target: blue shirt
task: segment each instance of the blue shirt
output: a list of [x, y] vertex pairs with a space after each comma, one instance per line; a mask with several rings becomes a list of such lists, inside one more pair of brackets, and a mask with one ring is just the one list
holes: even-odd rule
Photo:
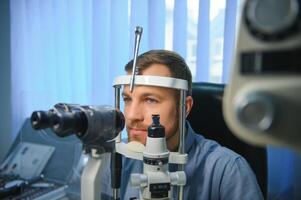
[[[226, 148], [221, 146], [214, 141], [206, 139], [202, 136], [195, 133], [188, 123], [185, 145], [185, 150], [188, 155], [188, 161], [185, 166], [185, 170], [187, 181], [184, 190], [184, 199], [187, 200], [201, 199], [224, 200], [245, 200], [250, 199], [254, 200], [259, 199], [263, 199], [263, 197], [255, 176], [248, 164], [243, 157]], [[130, 173], [142, 173], [143, 165], [142, 161], [125, 158], [123, 160], [121, 195], [121, 200], [127, 200], [132, 197], [139, 197], [139, 188], [133, 188], [130, 184]], [[110, 187], [110, 172], [109, 165], [105, 164], [102, 176], [102, 191], [108, 194], [112, 194], [112, 190]], [[177, 171], [177, 166], [173, 164], [169, 164], [170, 172]], [[177, 200], [177, 193], [175, 188], [173, 196]]]

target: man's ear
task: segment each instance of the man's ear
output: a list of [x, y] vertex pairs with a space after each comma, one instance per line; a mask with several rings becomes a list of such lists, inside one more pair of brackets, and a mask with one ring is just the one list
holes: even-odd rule
[[192, 96], [187, 96], [186, 99], [186, 118], [188, 116], [192, 108], [193, 104], [193, 100]]

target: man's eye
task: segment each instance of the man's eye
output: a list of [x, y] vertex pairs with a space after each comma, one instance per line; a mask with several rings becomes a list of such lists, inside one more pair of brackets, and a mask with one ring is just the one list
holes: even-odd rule
[[131, 99], [127, 97], [123, 97], [123, 101], [126, 103], [130, 102]]
[[153, 103], [158, 103], [158, 100], [151, 98], [146, 98], [145, 101], [146, 103], [155, 104]]

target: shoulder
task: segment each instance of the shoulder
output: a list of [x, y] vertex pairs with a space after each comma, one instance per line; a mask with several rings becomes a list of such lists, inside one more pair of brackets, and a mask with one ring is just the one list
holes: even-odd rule
[[[214, 178], [216, 180], [222, 179], [223, 174], [228, 165], [229, 167], [238, 161], [240, 159], [244, 160], [240, 155], [231, 150], [227, 148], [222, 146], [215, 141], [209, 139], [205, 139], [202, 135], [197, 134], [191, 129], [188, 133], [188, 140], [190, 140], [189, 148], [187, 150], [188, 157], [187, 168], [191, 169], [191, 170], [203, 175], [207, 174], [211, 174]], [[214, 179], [213, 178], [213, 177], [206, 177]]]
[[230, 170], [233, 174], [237, 171], [247, 173], [255, 177], [247, 161], [242, 156], [228, 148], [220, 145], [220, 144], [213, 140], [207, 139], [201, 135], [195, 133], [191, 127], [189, 127], [189, 133], [188, 137], [192, 138], [190, 147], [187, 153], [189, 158], [199, 161], [198, 164], [202, 165], [206, 165], [212, 167], [211, 169], [216, 170], [224, 171], [225, 170]]
[[[255, 176], [252, 170], [247, 162], [242, 156], [227, 148], [222, 146], [216, 142], [212, 140], [206, 139], [200, 135], [194, 134], [194, 141], [189, 152], [188, 153], [189, 161], [188, 165], [202, 175], [203, 179], [204, 178], [213, 185], [208, 185], [208, 189], [209, 187], [215, 188], [218, 195], [222, 199], [262, 199], [261, 192], [259, 187]], [[196, 175], [191, 174], [192, 177]], [[205, 186], [208, 183], [204, 183]]]
[[215, 141], [208, 139], [206, 139], [200, 135], [195, 135], [194, 143], [191, 147], [191, 149], [188, 153], [189, 159], [194, 160], [194, 163], [198, 165], [198, 168], [211, 169], [215, 174], [219, 174], [221, 179], [226, 179], [224, 178], [230, 177], [231, 178], [230, 174], [234, 175], [235, 173], [243, 175], [241, 176], [237, 175], [236, 178], [244, 178], [246, 173], [250, 177], [256, 179], [254, 174], [248, 163], [242, 156], [228, 148], [222, 146]]
[[185, 142], [187, 146], [186, 151], [187, 152], [189, 157], [192, 157], [200, 159], [218, 160], [229, 161], [233, 161], [236, 159], [241, 157], [240, 155], [229, 149], [220, 145], [220, 144], [213, 140], [208, 139], [204, 138], [201, 134], [196, 134], [188, 122], [187, 124], [187, 135], [186, 139], [187, 141]]
[[220, 144], [213, 140], [207, 139], [200, 135], [194, 133], [194, 139], [191, 148], [188, 152], [188, 154], [192, 153], [194, 156], [199, 158], [200, 159], [205, 159], [208, 161], [215, 161], [228, 163], [232, 163], [236, 162], [237, 159], [243, 159], [242, 156], [231, 150], [227, 148], [220, 145]]
[[221, 196], [225, 197], [225, 199], [263, 199], [262, 193], [260, 188], [257, 182], [255, 175], [246, 160], [242, 157], [238, 157], [231, 162], [229, 162], [228, 166], [227, 164], [223, 172], [223, 175], [221, 179], [220, 190]]

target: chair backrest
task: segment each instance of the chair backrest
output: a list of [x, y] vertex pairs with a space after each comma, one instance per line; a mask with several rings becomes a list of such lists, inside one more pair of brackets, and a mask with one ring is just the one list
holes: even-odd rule
[[266, 148], [256, 147], [246, 143], [238, 139], [229, 129], [225, 123], [224, 118], [222, 112], [222, 102], [225, 84], [221, 84], [207, 83], [197, 82], [192, 84], [192, 95], [194, 100], [194, 104], [192, 110], [188, 116], [188, 120], [194, 130], [198, 133], [202, 134], [205, 138], [212, 139], [216, 141], [220, 144], [232, 150], [241, 155], [246, 159], [253, 170], [257, 178], [257, 180], [265, 198], [267, 195], [267, 155]]

